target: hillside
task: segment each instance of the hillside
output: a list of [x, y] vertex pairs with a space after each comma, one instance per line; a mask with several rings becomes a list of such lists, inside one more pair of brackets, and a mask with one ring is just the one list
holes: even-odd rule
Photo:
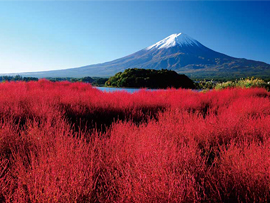
[[162, 69], [164, 70], [143, 69], [139, 69], [136, 68], [132, 69], [127, 69], [123, 72], [119, 72], [114, 76], [109, 78], [109, 79], [105, 84], [106, 86], [119, 87], [123, 87], [146, 88], [166, 88], [170, 87], [179, 88], [187, 88], [194, 89], [195, 87], [192, 80], [190, 80], [187, 76], [178, 74], [174, 71], [168, 70]]

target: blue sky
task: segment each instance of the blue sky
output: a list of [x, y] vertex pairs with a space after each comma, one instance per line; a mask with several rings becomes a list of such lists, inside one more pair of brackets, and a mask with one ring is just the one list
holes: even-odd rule
[[135, 1], [131, 2], [117, 1], [103, 1], [99, 2], [87, 1], [26, 1], [12, 2], [0, 1], [0, 73], [5, 73], [63, 69], [76, 67], [109, 61], [118, 58], [128, 55], [153, 44], [171, 34], [182, 32], [187, 34], [213, 50], [236, 57], [252, 59], [266, 62], [270, 64], [270, 2], [265, 1], [259, 2], [244, 1], [236, 2], [168, 1]]

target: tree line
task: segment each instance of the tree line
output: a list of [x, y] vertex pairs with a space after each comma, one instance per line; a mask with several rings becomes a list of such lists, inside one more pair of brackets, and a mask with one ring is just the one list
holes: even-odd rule
[[[90, 83], [94, 86], [104, 86], [105, 82], [109, 79], [107, 78], [91, 77], [87, 76], [85, 77], [80, 78], [64, 77], [49, 77], [44, 79], [46, 79], [53, 82], [63, 81], [76, 82], [81, 82]], [[6, 82], [19, 81], [23, 81], [27, 82], [32, 81], [37, 81], [40, 79], [36, 77], [25, 77], [18, 75], [14, 76], [0, 76], [0, 82]]]

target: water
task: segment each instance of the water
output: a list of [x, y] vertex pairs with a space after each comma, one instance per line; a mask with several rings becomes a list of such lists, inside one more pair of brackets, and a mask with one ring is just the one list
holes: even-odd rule
[[[107, 92], [123, 91], [126, 91], [130, 93], [138, 92], [138, 91], [142, 89], [136, 88], [121, 88], [105, 87], [93, 87], [96, 88], [102, 91]], [[148, 89], [144, 88], [144, 90], [151, 91], [155, 91], [160, 89]], [[203, 90], [201, 89], [192, 89], [192, 91], [200, 92]]]
[[[123, 91], [126, 91], [130, 93], [133, 93], [138, 91], [142, 89], [136, 88], [121, 88], [105, 87], [94, 87], [102, 91], [107, 92]], [[150, 89], [144, 89], [147, 90], [152, 90]]]

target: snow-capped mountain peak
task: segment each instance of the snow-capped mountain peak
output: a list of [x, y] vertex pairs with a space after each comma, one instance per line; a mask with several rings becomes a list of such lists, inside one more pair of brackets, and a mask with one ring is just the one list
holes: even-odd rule
[[127, 56], [104, 63], [69, 69], [63, 70], [38, 72], [34, 73], [26, 73], [21, 75], [23, 76], [44, 78], [47, 77], [83, 77], [87, 76], [96, 77], [108, 77], [129, 68], [133, 68], [156, 69], [156, 70], [167, 69], [174, 70], [179, 73], [183, 74], [187, 74], [195, 78], [224, 77], [232, 76], [230, 77], [246, 77], [248, 73], [259, 77], [261, 74], [270, 75], [270, 64], [250, 60], [231, 57], [208, 48], [199, 42], [185, 34], [181, 33], [173, 34], [149, 47], [145, 48]]
[[161, 49], [166, 48], [173, 47], [177, 45], [182, 46], [199, 46], [199, 42], [194, 39], [183, 33], [179, 33], [177, 34], [173, 34], [158, 42], [153, 45], [146, 48], [146, 50], [149, 50], [154, 48], [157, 49]]

